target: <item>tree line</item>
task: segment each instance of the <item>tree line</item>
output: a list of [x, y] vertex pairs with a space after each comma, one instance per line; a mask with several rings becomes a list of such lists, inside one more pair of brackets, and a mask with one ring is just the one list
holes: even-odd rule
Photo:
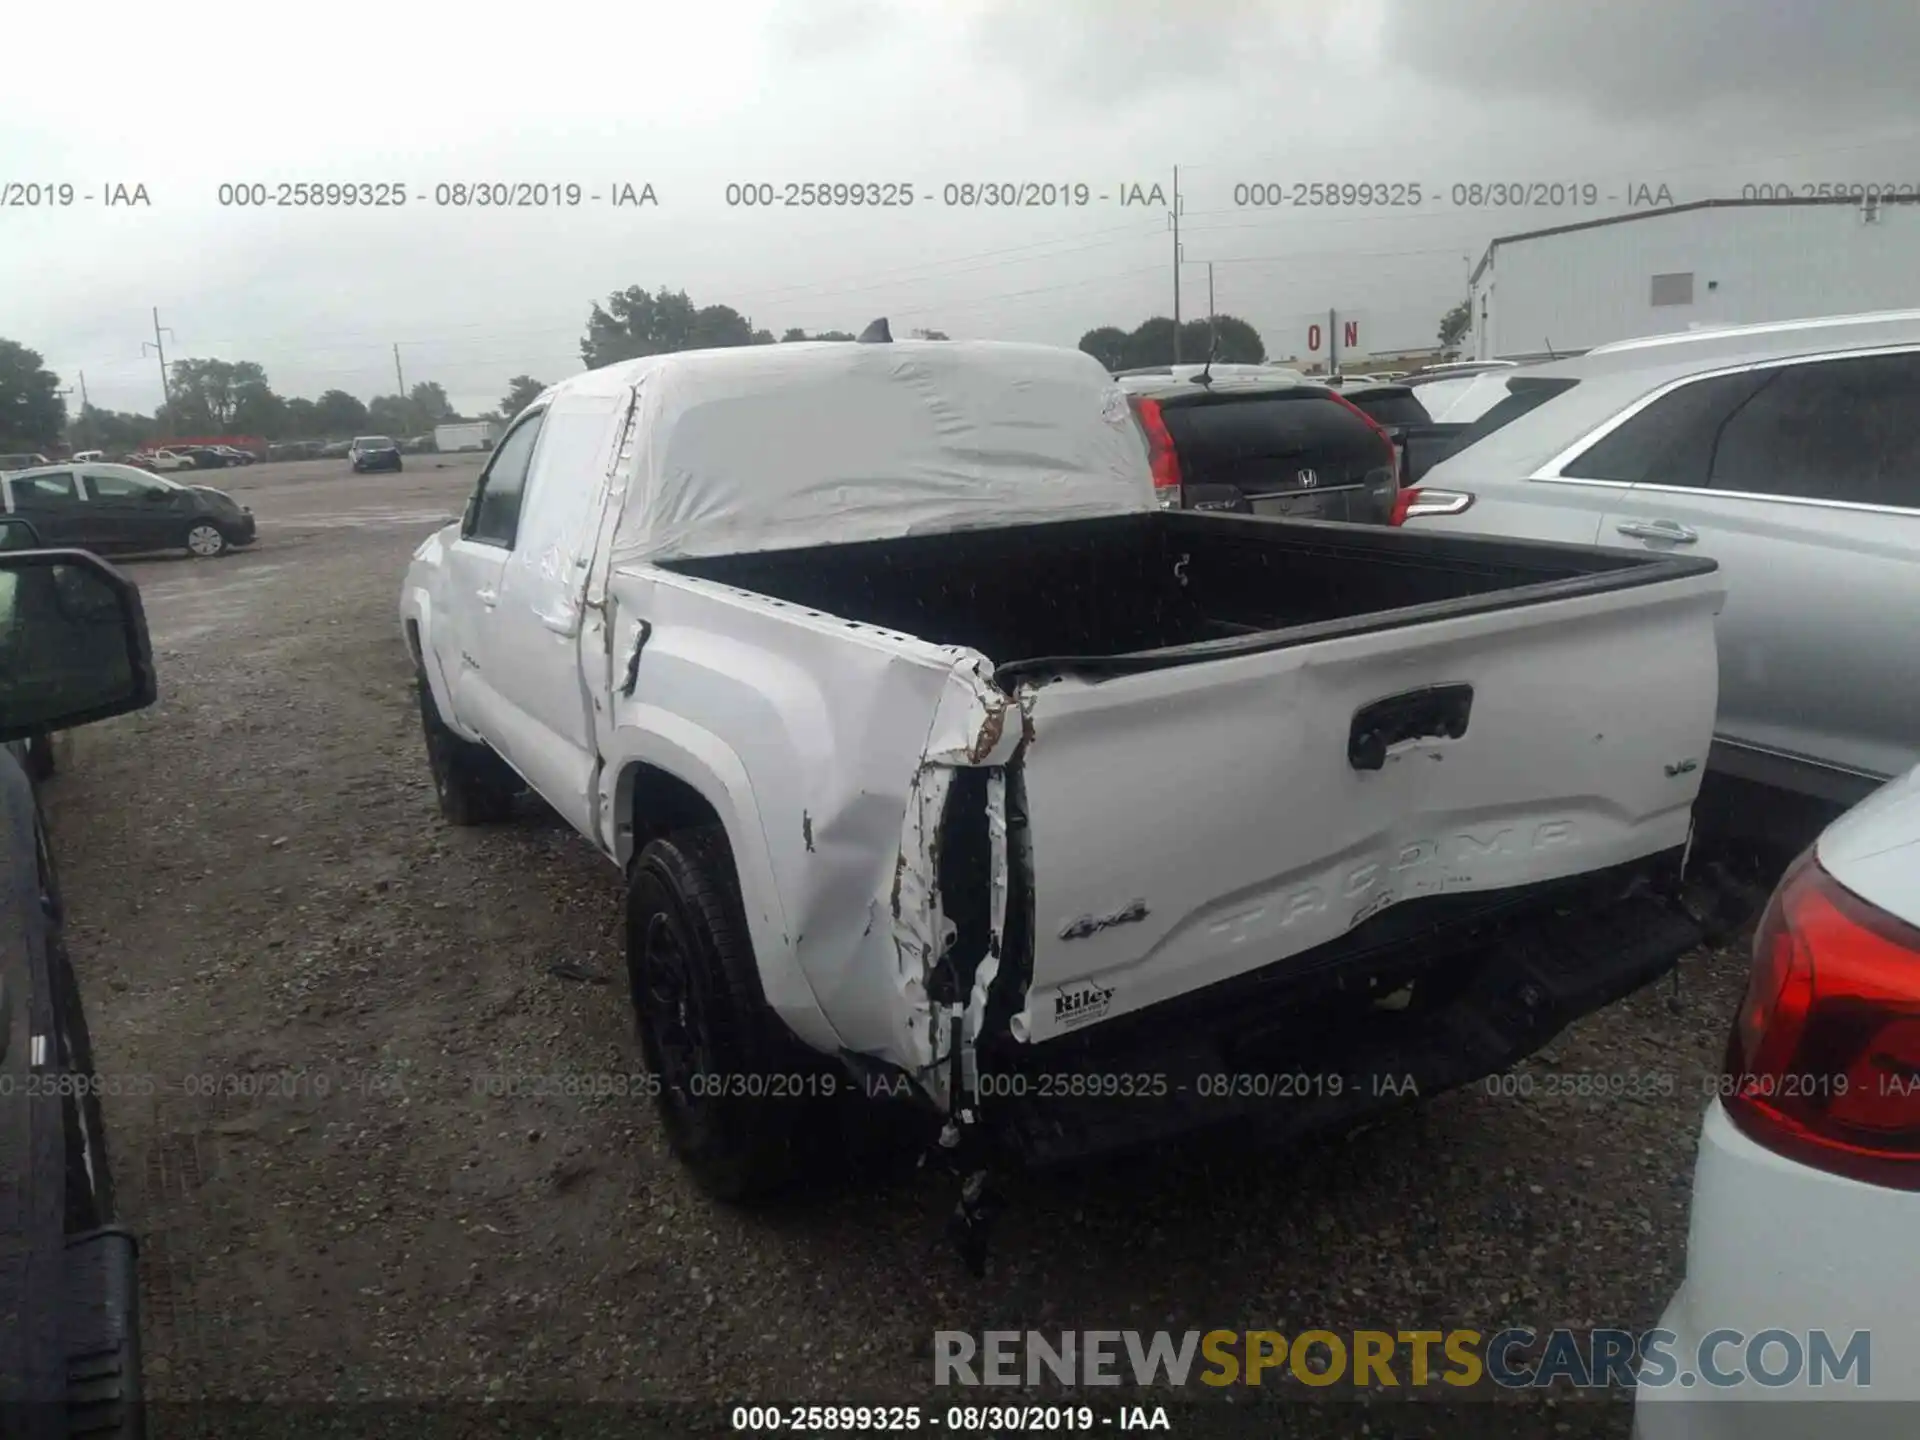
[[[580, 348], [582, 362], [589, 370], [630, 359], [687, 350], [810, 341], [856, 341], [855, 334], [839, 329], [809, 334], [802, 328], [789, 328], [776, 340], [770, 329], [756, 328], [751, 319], [725, 303], [696, 306], [685, 290], [651, 292], [637, 285], [610, 294], [605, 305], [593, 302]], [[911, 331], [914, 339], [949, 340], [948, 334], [931, 328]]]
[[257, 362], [194, 358], [175, 361], [168, 368], [168, 400], [151, 414], [113, 410], [87, 403], [71, 410], [60, 377], [46, 366], [42, 355], [19, 342], [0, 338], [0, 447], [46, 449], [64, 440], [73, 448], [129, 452], [172, 435], [252, 435], [269, 440], [306, 439], [376, 433], [405, 437], [425, 433], [436, 425], [466, 419], [497, 419], [515, 414], [547, 387], [528, 375], [514, 376], [496, 410], [482, 416], [461, 416], [439, 382], [422, 381], [403, 394], [376, 395], [368, 402], [342, 389], [329, 389], [316, 398], [282, 396], [273, 390], [264, 367]]
[[[1176, 324], [1169, 316], [1155, 316], [1140, 323], [1131, 332], [1116, 326], [1097, 327], [1080, 336], [1078, 349], [1097, 358], [1112, 371], [1175, 363]], [[1217, 315], [1212, 318], [1184, 322], [1177, 327], [1179, 362], [1198, 364], [1211, 358], [1220, 363], [1255, 364], [1265, 361], [1267, 353], [1261, 337], [1250, 323], [1230, 315]]]

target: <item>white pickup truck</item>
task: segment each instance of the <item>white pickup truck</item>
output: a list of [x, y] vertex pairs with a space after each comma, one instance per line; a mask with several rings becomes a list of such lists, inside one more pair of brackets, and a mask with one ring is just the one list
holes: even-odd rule
[[1567, 1023], [1668, 971], [1698, 933], [1672, 900], [1717, 705], [1714, 618], [1723, 595], [1711, 562], [1533, 542], [1163, 510], [1126, 397], [1097, 362], [1077, 352], [1009, 343], [786, 344], [651, 356], [584, 373], [550, 389], [505, 432], [459, 521], [417, 548], [400, 602], [441, 807], [454, 824], [498, 818], [529, 787], [626, 873], [628, 966], [641, 1043], [675, 1150], [715, 1192], [736, 1198], [777, 1186], [801, 1142], [797, 1111], [823, 1092], [913, 1095], [950, 1148], [1040, 1164], [1227, 1123], [1284, 1136], [1485, 1076], [1538, 1048]]

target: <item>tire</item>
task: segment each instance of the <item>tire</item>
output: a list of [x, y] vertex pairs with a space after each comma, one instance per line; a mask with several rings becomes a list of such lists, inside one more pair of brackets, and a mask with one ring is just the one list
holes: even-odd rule
[[[815, 1104], [804, 1098], [770, 1094], [772, 1079], [823, 1071], [820, 1059], [791, 1036], [765, 1002], [746, 926], [730, 849], [720, 826], [708, 826], [653, 840], [643, 851], [630, 872], [626, 917], [628, 973], [638, 1037], [648, 1070], [659, 1081], [654, 1100], [671, 1148], [702, 1188], [722, 1201], [747, 1202], [770, 1197], [791, 1186]], [[758, 1094], [709, 1093], [712, 1083], [747, 1084]]]
[[202, 520], [190, 525], [183, 539], [184, 546], [195, 558], [204, 559], [215, 558], [225, 553], [228, 548], [228, 542], [224, 533], [212, 522]]
[[441, 813], [450, 825], [466, 827], [496, 822], [510, 816], [516, 794], [523, 788], [509, 767], [484, 746], [464, 740], [449, 729], [439, 715], [425, 673], [415, 673], [428, 760]]

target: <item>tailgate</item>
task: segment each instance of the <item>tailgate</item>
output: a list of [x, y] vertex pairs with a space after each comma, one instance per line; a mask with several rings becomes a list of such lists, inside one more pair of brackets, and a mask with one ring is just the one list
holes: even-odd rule
[[1203, 649], [1185, 662], [1099, 677], [1037, 672], [1016, 684], [1030, 734], [1019, 763], [1031, 846], [1033, 974], [1015, 1036], [1039, 1042], [1320, 947], [1387, 907], [1420, 896], [1501, 888], [1597, 870], [1684, 845], [1712, 731], [1718, 691], [1714, 622], [1723, 592], [1717, 574], [1699, 572], [1651, 581], [1625, 577], [1564, 599], [1520, 601], [1521, 591], [1410, 611], [1395, 625], [1376, 615], [1338, 635], [1321, 625], [1236, 654]]

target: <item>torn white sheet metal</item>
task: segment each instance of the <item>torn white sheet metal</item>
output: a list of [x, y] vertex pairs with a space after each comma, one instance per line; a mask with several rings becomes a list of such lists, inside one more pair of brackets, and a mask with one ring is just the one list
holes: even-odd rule
[[928, 978], [954, 937], [954, 923], [945, 915], [935, 878], [937, 838], [953, 776], [951, 768], [930, 765], [919, 771], [909, 795], [889, 907], [895, 960], [893, 973], [905, 1026], [902, 1049], [906, 1068], [943, 1109], [951, 1104], [949, 1065], [951, 1037], [944, 1016], [936, 1012], [928, 996]]
[[986, 1003], [1000, 968], [1009, 890], [1009, 851], [1006, 812], [1006, 780], [1004, 771], [997, 771], [988, 782], [986, 806], [989, 842], [990, 885], [990, 947], [976, 971], [967, 1004], [964, 1031], [964, 1082], [969, 1092], [978, 1095], [977, 1046], [984, 1030]]
[[1123, 394], [1096, 360], [1074, 350], [1001, 342], [900, 342], [888, 344], [802, 343], [649, 356], [569, 379], [557, 394], [604, 395], [638, 387], [641, 412], [612, 554], [615, 563], [776, 549], [1138, 512], [1155, 507], [1146, 449]]
[[[622, 816], [621, 777], [633, 763], [651, 764], [691, 783], [718, 809], [733, 845], [744, 910], [768, 1003], [811, 1045], [873, 1056], [919, 1075], [948, 1044], [931, 1030], [925, 980], [938, 944], [933, 851], [951, 768], [975, 748], [989, 763], [1010, 753], [1018, 738], [992, 739], [994, 707], [1005, 703], [974, 652], [939, 646], [701, 580], [638, 567], [614, 574], [609, 600], [616, 656], [623, 664], [639, 615], [652, 624], [632, 696], [622, 694], [624, 672], [612, 679], [609, 719], [602, 732], [607, 815]], [[633, 836], [611, 838], [615, 859], [629, 859]], [[955, 758], [930, 763], [929, 750]], [[914, 962], [902, 969], [903, 944]]]

